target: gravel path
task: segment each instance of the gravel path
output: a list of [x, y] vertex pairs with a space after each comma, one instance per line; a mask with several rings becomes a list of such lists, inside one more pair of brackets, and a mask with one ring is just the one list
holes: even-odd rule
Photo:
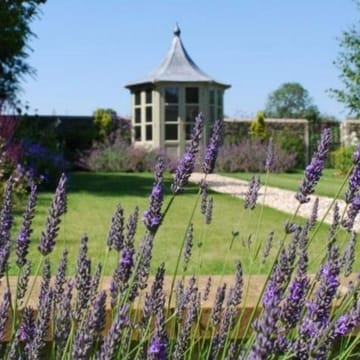
[[[272, 187], [267, 187], [265, 194], [265, 189], [261, 186], [258, 201], [258, 203], [262, 203], [263, 200], [266, 206], [277, 209], [284, 212], [292, 214], [296, 209], [298, 205], [298, 201], [294, 198], [295, 192]], [[217, 192], [230, 194], [243, 199], [248, 187], [248, 183], [249, 182], [215, 174], [211, 174], [207, 176], [207, 181], [211, 189]], [[318, 220], [322, 219], [332, 203], [333, 199], [328, 197], [319, 197], [319, 201]], [[316, 196], [311, 196], [311, 200], [309, 203], [301, 205], [298, 215], [308, 218], [311, 213]], [[203, 174], [199, 173], [193, 173], [190, 179], [190, 181], [197, 183], [202, 179]], [[331, 209], [324, 220], [328, 225], [332, 223], [333, 212]], [[360, 229], [360, 220], [356, 219], [354, 227], [354, 230], [359, 231]], [[345, 202], [339, 199], [338, 203], [341, 213], [345, 206]]]

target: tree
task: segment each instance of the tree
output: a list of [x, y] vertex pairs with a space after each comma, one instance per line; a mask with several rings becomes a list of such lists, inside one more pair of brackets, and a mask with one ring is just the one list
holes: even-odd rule
[[[334, 64], [340, 71], [340, 78], [343, 83], [344, 87], [343, 89], [330, 89], [330, 93], [340, 102], [344, 103], [346, 107], [350, 112], [350, 114], [355, 115], [356, 117], [360, 116], [360, 40], [360, 27], [353, 25], [348, 31], [344, 31], [340, 40], [340, 46], [341, 50]], [[358, 8], [360, 9], [360, 0], [354, 0]]]
[[255, 119], [251, 122], [250, 129], [250, 135], [253, 139], [257, 139], [261, 141], [265, 141], [269, 136], [269, 135], [266, 129], [266, 126], [263, 112], [259, 111], [257, 114]]
[[30, 24], [39, 14], [39, 6], [47, 1], [45, 0], [1, 0], [0, 3], [0, 110], [7, 103], [11, 105], [15, 104], [20, 87], [20, 82], [25, 75], [34, 74], [34, 70], [26, 61], [31, 50], [28, 44], [29, 40], [36, 35], [30, 30]]
[[305, 118], [311, 121], [317, 120], [319, 115], [318, 109], [314, 104], [307, 90], [303, 86], [298, 83], [284, 83], [276, 90], [269, 95], [267, 101], [265, 109], [265, 116], [273, 118]]
[[94, 111], [93, 117], [94, 115], [94, 124], [97, 130], [99, 139], [102, 139], [108, 135], [114, 130], [115, 120], [117, 116], [116, 111], [112, 109], [109, 109], [99, 108]]

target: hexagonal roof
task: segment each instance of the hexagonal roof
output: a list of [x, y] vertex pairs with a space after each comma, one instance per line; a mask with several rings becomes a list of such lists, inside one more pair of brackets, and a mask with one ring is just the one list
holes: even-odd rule
[[199, 68], [189, 55], [186, 50], [180, 38], [181, 31], [177, 24], [174, 31], [174, 36], [171, 47], [169, 51], [161, 63], [146, 76], [139, 80], [128, 84], [125, 87], [130, 89], [134, 87], [148, 83], [169, 82], [203, 82], [212, 83], [228, 88], [230, 85], [218, 82]]

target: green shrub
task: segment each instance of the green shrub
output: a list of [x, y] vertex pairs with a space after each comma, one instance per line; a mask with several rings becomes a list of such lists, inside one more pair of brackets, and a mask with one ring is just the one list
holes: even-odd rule
[[106, 109], [100, 108], [94, 111], [94, 124], [97, 130], [97, 135], [98, 139], [102, 139], [104, 138], [111, 133], [114, 128], [114, 120], [116, 117], [116, 113], [115, 111], [111, 109]]
[[257, 114], [255, 119], [251, 122], [250, 129], [250, 135], [252, 139], [263, 141], [267, 140], [269, 136], [268, 131], [267, 131], [264, 117], [264, 113], [259, 111]]
[[352, 158], [352, 156], [356, 147], [354, 146], [350, 146], [346, 147], [342, 146], [336, 150], [331, 153], [331, 157], [330, 158], [331, 162], [331, 166], [338, 171], [339, 174], [346, 174], [349, 170], [351, 167], [353, 163]]
[[279, 132], [274, 138], [274, 143], [278, 144], [282, 150], [289, 154], [295, 155], [295, 167], [304, 167], [306, 158], [305, 153], [305, 147], [303, 142], [301, 138], [290, 135], [285, 132]]

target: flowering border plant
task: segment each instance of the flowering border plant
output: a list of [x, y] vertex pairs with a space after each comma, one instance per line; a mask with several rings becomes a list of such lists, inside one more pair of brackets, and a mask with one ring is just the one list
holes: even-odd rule
[[[115, 209], [107, 239], [104, 261], [92, 271], [86, 234], [81, 239], [74, 277], [67, 277], [67, 253], [65, 249], [56, 272], [52, 278], [48, 256], [54, 250], [62, 216], [67, 212], [66, 175], [61, 175], [38, 246], [39, 257], [34, 276], [30, 277], [31, 264], [27, 257], [32, 231], [32, 224], [37, 198], [37, 186], [32, 184], [18, 235], [13, 239], [12, 189], [13, 179], [7, 181], [0, 213], [0, 273], [3, 298], [0, 304], [0, 331], [2, 359], [176, 359], [347, 359], [355, 355], [360, 336], [356, 331], [360, 318], [359, 279], [351, 280], [345, 288], [339, 277], [351, 275], [357, 234], [353, 231], [354, 221], [360, 209], [360, 147], [354, 154], [352, 167], [344, 184], [348, 186], [345, 196], [346, 206], [343, 214], [339, 213], [336, 194], [331, 209], [334, 213], [334, 221], [330, 227], [323, 258], [317, 274], [308, 274], [308, 248], [322, 221], [317, 219], [318, 200], [314, 202], [312, 214], [304, 223], [297, 223], [295, 215], [300, 207], [308, 202], [321, 176], [329, 148], [331, 138], [329, 129], [324, 130], [316, 152], [305, 170], [303, 180], [295, 196], [299, 206], [292, 218], [285, 224], [281, 242], [276, 251], [276, 257], [249, 314], [245, 314], [252, 276], [244, 276], [240, 259], [236, 265], [231, 283], [220, 282], [215, 289], [210, 313], [204, 314], [204, 302], [210, 302], [209, 293], [213, 286], [211, 275], [201, 289], [199, 276], [185, 276], [187, 265], [191, 258], [193, 239], [192, 216], [199, 206], [206, 224], [211, 223], [213, 203], [208, 191], [207, 176], [213, 172], [222, 135], [223, 121], [216, 121], [202, 163], [203, 178], [199, 185], [199, 194], [184, 226], [184, 236], [179, 246], [175, 272], [166, 285], [164, 263], [160, 264], [153, 279], [149, 276], [153, 245], [156, 235], [174, 200], [184, 190], [194, 169], [204, 122], [204, 116], [200, 113], [196, 119], [190, 142], [176, 169], [171, 187], [172, 195], [164, 209], [163, 179], [164, 163], [160, 158], [155, 167], [155, 175], [148, 208], [141, 217], [147, 230], [138, 247], [134, 244], [140, 215], [138, 208], [126, 219], [121, 204]], [[264, 261], [269, 253], [274, 235], [270, 233], [268, 238], [249, 246], [247, 256], [251, 257], [255, 265]], [[252, 177], [244, 202], [245, 211], [252, 211], [256, 207], [261, 183], [259, 177]], [[117, 255], [118, 262], [111, 277], [106, 281], [102, 270], [111, 251]], [[19, 270], [14, 291], [8, 273], [11, 249], [14, 253], [14, 262]], [[340, 251], [336, 241], [338, 233], [345, 230], [349, 235], [349, 241], [344, 251]], [[265, 166], [268, 175], [275, 156], [270, 138]], [[35, 309], [33, 303], [37, 283], [41, 283]]]

